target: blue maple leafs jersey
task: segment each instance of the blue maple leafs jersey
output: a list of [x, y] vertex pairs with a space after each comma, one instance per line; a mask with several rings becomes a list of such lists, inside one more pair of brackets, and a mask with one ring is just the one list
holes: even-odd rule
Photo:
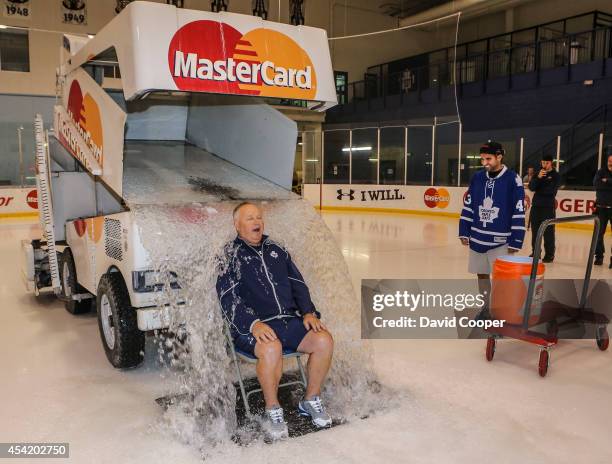
[[513, 249], [518, 250], [522, 249], [526, 229], [525, 225], [524, 188], [521, 178], [512, 170], [504, 166], [499, 174], [492, 179], [486, 170], [479, 171], [473, 177], [465, 197], [459, 225], [459, 237], [469, 239], [470, 248], [476, 252], [483, 253], [506, 244]]

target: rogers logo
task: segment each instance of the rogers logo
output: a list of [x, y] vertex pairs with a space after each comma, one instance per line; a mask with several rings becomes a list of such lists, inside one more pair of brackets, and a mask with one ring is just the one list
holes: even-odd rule
[[593, 200], [573, 199], [569, 198], [564, 198], [559, 201], [555, 200], [555, 208], [567, 213], [578, 213], [593, 214], [596, 209], [596, 202]]
[[316, 93], [316, 73], [310, 57], [296, 42], [286, 35], [270, 29], [258, 28], [244, 34], [228, 24], [209, 20], [201, 20], [187, 23], [177, 31], [170, 42], [168, 53], [169, 70], [178, 89], [188, 91], [198, 91], [302, 99], [313, 99]]
[[450, 201], [450, 193], [446, 189], [442, 188], [437, 189], [433, 187], [426, 190], [424, 194], [424, 202], [427, 207], [432, 208], [437, 208], [444, 209], [449, 205]]
[[38, 209], [38, 195], [37, 190], [32, 190], [27, 194], [26, 198], [26, 202], [30, 208], [34, 209]]

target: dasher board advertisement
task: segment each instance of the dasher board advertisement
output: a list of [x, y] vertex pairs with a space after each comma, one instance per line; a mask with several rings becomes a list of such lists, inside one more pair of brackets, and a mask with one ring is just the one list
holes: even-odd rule
[[[304, 197], [315, 206], [354, 209], [372, 209], [427, 212], [436, 214], [459, 216], [463, 205], [463, 198], [467, 191], [467, 187], [386, 185], [364, 184], [324, 184], [321, 188], [320, 184], [304, 184]], [[595, 191], [585, 191], [560, 190], [556, 197], [556, 216], [561, 218], [595, 213]], [[533, 193], [525, 188], [525, 209], [528, 213], [531, 207]]]
[[38, 194], [35, 185], [27, 188], [0, 188], [0, 218], [5, 217], [24, 215], [34, 215], [38, 214]]

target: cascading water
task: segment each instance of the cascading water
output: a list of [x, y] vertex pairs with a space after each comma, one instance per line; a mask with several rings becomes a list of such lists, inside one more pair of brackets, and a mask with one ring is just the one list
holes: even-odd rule
[[[370, 343], [360, 339], [360, 310], [345, 262], [330, 232], [312, 206], [297, 196], [194, 147], [183, 145], [168, 167], [167, 146], [165, 158], [155, 153], [156, 145], [147, 145], [138, 150], [138, 157], [126, 156], [126, 195], [143, 244], [149, 255], [151, 269], [155, 269], [164, 286], [157, 294], [158, 305], [169, 305], [171, 317], [169, 332], [177, 334], [176, 338], [159, 337], [162, 350], [172, 349], [171, 356], [164, 356], [171, 374], [178, 376], [182, 401], [165, 411], [163, 424], [184, 441], [202, 448], [225, 442], [240, 434], [248, 435], [251, 431], [238, 429], [235, 413], [235, 377], [226, 348], [222, 315], [215, 287], [223, 246], [235, 237], [231, 211], [242, 200], [252, 200], [263, 208], [266, 235], [287, 248], [303, 275], [324, 323], [334, 336], [335, 344], [333, 363], [322, 394], [332, 417], [348, 419], [361, 417], [381, 408], [385, 396], [373, 376]], [[177, 276], [180, 290], [171, 290], [171, 272]], [[254, 369], [242, 365], [245, 375], [254, 375]], [[184, 336], [186, 341], [183, 345], [176, 340]], [[248, 436], [247, 441], [258, 437]]]

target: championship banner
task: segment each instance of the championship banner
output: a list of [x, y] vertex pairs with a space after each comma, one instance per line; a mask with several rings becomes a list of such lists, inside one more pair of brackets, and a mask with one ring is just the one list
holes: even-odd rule
[[87, 15], [86, 0], [61, 0], [61, 12], [62, 22], [67, 24], [82, 25], [87, 25]]
[[30, 19], [31, 15], [31, 0], [2, 0], [3, 16], [7, 17], [23, 19]]

